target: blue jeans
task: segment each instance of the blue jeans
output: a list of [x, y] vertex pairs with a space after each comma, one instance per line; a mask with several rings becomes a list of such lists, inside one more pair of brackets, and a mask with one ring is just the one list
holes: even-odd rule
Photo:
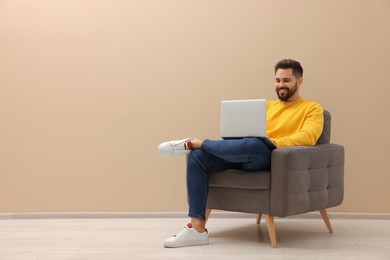
[[270, 169], [271, 161], [271, 151], [259, 138], [244, 138], [242, 139], [216, 140], [205, 140], [202, 144], [201, 148], [192, 150], [188, 157], [187, 168], [187, 187], [189, 206], [189, 217], [194, 218], [205, 219], [205, 212], [208, 193], [208, 176], [213, 173], [229, 169], [236, 169], [248, 171], [265, 170]]

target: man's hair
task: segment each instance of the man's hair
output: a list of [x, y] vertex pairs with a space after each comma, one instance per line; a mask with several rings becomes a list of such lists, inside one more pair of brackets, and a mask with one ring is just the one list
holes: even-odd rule
[[298, 79], [303, 76], [303, 69], [300, 63], [297, 61], [290, 59], [284, 59], [280, 61], [275, 65], [275, 75], [278, 69], [287, 69], [291, 68], [293, 71], [293, 75]]

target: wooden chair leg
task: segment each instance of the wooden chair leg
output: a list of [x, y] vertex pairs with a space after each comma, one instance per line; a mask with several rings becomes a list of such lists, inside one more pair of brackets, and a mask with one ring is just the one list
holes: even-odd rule
[[205, 220], [207, 224], [207, 221], [210, 216], [212, 209], [206, 208], [205, 216]]
[[327, 213], [326, 209], [321, 209], [323, 210], [320, 210], [321, 217], [322, 217], [328, 229], [329, 233], [333, 233], [333, 230], [330, 222], [329, 217]]
[[262, 216], [262, 214], [257, 214], [256, 218], [256, 222], [259, 226]]
[[266, 216], [267, 222], [267, 226], [272, 247], [275, 248], [276, 248], [277, 244], [276, 239], [276, 234], [274, 221], [274, 217], [272, 215], [268, 214]]

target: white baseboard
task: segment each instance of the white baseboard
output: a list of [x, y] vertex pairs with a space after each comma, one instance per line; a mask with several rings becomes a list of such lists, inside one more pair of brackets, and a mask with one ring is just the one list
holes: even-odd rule
[[[13, 219], [105, 219], [113, 218], [134, 219], [157, 218], [188, 218], [188, 217], [186, 212], [33, 212], [35, 213], [27, 212], [20, 213], [0, 213], [0, 220]], [[385, 220], [390, 220], [390, 213], [364, 213], [342, 212], [328, 212], [330, 219], [362, 219]], [[221, 211], [216, 211], [211, 212], [211, 218], [255, 218], [256, 214]], [[286, 219], [321, 219], [319, 212], [310, 212], [308, 213], [286, 217]]]

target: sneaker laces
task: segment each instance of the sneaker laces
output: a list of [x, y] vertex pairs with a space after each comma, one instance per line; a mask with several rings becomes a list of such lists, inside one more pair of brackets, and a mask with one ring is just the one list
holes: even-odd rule
[[173, 236], [174, 237], [180, 236], [187, 232], [187, 231], [189, 228], [188, 227], [184, 227], [179, 233]]
[[[184, 234], [188, 230], [192, 228], [192, 224], [190, 223], [188, 223], [186, 227], [185, 227], [177, 234], [172, 237], [175, 237], [180, 236]], [[205, 229], [205, 232], [208, 233], [208, 231], [209, 230]]]
[[170, 144], [176, 152], [176, 150], [184, 150], [186, 151], [191, 149], [189, 148], [187, 142], [191, 139], [189, 138], [187, 139], [186, 139], [179, 143], [173, 144], [170, 143]]

